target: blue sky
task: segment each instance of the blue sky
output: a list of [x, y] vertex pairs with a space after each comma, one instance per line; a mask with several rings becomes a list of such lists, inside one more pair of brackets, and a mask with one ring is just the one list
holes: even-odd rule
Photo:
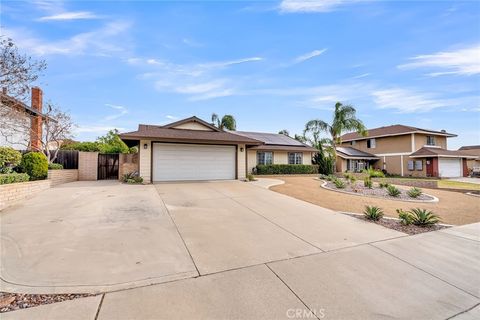
[[368, 128], [398, 123], [433, 129], [445, 129], [460, 136], [449, 140], [449, 149], [468, 144], [480, 144], [480, 1], [395, 1], [327, 0], [319, 1], [285, 0], [280, 1], [246, 2], [235, 1], [183, 2], [139, 1], [132, 2], [96, 1], [63, 2], [59, 1], [2, 1], [1, 14], [2, 35], [11, 36], [22, 51], [47, 60], [48, 68], [38, 84], [43, 88], [46, 99], [70, 111], [78, 125], [76, 139], [91, 140], [113, 127], [124, 131], [135, 130], [139, 123], [162, 124], [193, 115], [209, 120], [211, 113], [232, 114], [236, 117], [239, 130], [274, 132], [287, 128], [291, 134], [300, 133], [308, 120], [319, 118], [330, 122], [332, 107], [336, 101], [353, 104]]

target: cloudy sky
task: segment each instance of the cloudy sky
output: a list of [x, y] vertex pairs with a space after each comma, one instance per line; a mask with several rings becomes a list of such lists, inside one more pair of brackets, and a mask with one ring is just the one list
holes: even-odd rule
[[237, 1], [173, 2], [154, 1], [132, 2], [1, 1], [1, 33], [12, 38], [24, 53], [47, 60], [48, 68], [38, 84], [44, 89], [45, 98], [69, 110], [78, 124], [77, 139], [90, 141], [110, 128], [133, 131], [139, 123], [161, 124], [193, 115], [209, 120], [212, 112], [236, 115], [239, 130], [275, 132], [286, 128], [292, 133], [300, 133], [308, 120], [318, 118], [329, 121], [335, 101], [353, 104], [368, 128], [399, 123], [433, 129], [445, 129], [460, 136], [449, 141], [449, 148], [456, 148], [465, 144], [480, 144], [480, 1], [438, 1], [286, 0], [279, 1], [245, 2]]

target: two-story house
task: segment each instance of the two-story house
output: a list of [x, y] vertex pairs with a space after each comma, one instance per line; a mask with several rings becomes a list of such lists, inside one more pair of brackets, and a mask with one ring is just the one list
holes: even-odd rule
[[432, 177], [456, 177], [468, 175], [467, 160], [476, 157], [460, 151], [447, 150], [447, 138], [458, 136], [444, 131], [436, 131], [397, 124], [368, 130], [367, 135], [363, 136], [357, 133], [347, 133], [341, 137], [342, 143], [337, 149], [337, 172], [343, 172], [347, 171], [358, 172], [369, 167], [386, 171], [391, 174], [397, 174], [403, 176]]

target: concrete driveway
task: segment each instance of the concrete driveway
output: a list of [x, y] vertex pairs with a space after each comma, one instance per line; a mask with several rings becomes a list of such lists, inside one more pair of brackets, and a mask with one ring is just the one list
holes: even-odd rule
[[115, 291], [96, 296], [1, 314], [3, 319], [170, 319], [174, 318], [197, 319], [384, 319], [389, 318], [476, 319], [479, 313], [480, 291], [479, 223], [415, 236], [409, 236], [270, 191], [254, 183], [230, 182], [172, 183], [144, 186], [122, 185], [114, 182], [74, 183], [50, 190], [18, 207], [7, 210], [0, 215], [2, 228], [2, 290], [35, 293]]

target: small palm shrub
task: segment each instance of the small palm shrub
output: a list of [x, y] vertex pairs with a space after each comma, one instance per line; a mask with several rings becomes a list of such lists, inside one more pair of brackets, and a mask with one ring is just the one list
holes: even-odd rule
[[435, 214], [431, 211], [424, 209], [419, 208], [415, 208], [408, 212], [412, 215], [412, 223], [415, 225], [425, 227], [431, 226], [440, 222], [440, 217]]
[[396, 211], [400, 220], [400, 223], [403, 225], [408, 225], [412, 224], [413, 220], [413, 217], [411, 213], [407, 211], [405, 211], [401, 209], [396, 209]]
[[123, 175], [122, 180], [122, 181], [127, 183], [130, 184], [138, 184], [143, 182], [143, 178], [139, 176], [139, 173], [135, 171], [133, 172], [127, 173]]
[[422, 194], [422, 190], [418, 188], [414, 187], [410, 189], [407, 193], [409, 197], [413, 198], [417, 198]]
[[364, 177], [364, 186], [370, 189], [372, 189], [373, 185], [372, 181], [370, 177], [366, 177], [365, 179]]
[[334, 179], [336, 180], [333, 180], [334, 185], [335, 183], [336, 188], [341, 189], [345, 188], [346, 186], [345, 182], [343, 180], [339, 179]]
[[382, 209], [378, 207], [374, 206], [365, 206], [364, 215], [366, 219], [376, 221], [380, 220], [383, 216], [384, 214]]
[[401, 191], [399, 189], [392, 185], [389, 185], [387, 188], [387, 192], [389, 196], [396, 197], [398, 197], [401, 193]]

